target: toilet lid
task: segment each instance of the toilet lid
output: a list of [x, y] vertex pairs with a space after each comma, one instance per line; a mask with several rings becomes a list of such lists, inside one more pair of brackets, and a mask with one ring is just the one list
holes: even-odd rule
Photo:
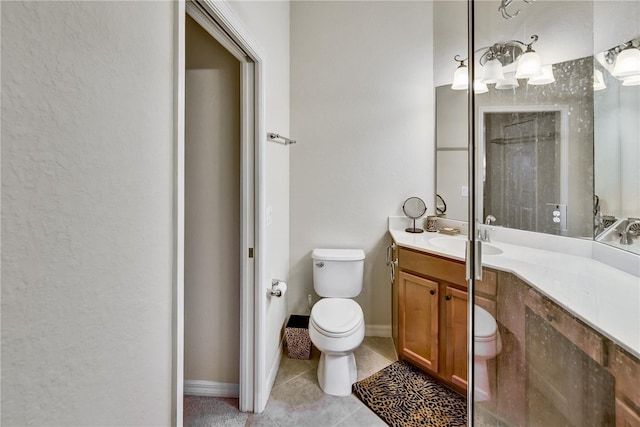
[[496, 334], [497, 327], [496, 322], [494, 318], [491, 314], [481, 307], [475, 304], [474, 311], [474, 318], [475, 322], [474, 327], [474, 336], [476, 337], [483, 338], [490, 337]]
[[359, 326], [363, 319], [363, 313], [361, 308], [354, 300], [342, 298], [324, 298], [317, 302], [313, 307], [311, 313], [311, 318], [316, 326], [322, 330], [332, 334], [342, 334], [350, 331]]

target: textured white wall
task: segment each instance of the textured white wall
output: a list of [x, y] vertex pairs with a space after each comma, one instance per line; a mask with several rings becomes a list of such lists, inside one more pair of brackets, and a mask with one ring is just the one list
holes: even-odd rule
[[239, 384], [240, 312], [240, 63], [191, 18], [187, 17], [186, 27], [185, 128], [185, 352], [184, 379]]
[[173, 73], [173, 3], [169, 2], [3, 2], [2, 7], [2, 358], [2, 425], [170, 425], [171, 406], [172, 171]]
[[402, 214], [401, 205], [408, 196], [423, 196], [429, 208], [428, 213], [434, 213], [434, 100], [432, 50], [432, 6], [430, 2], [367, 1], [343, 2], [308, 1], [291, 3], [291, 116], [292, 132], [300, 141], [291, 151], [291, 261], [289, 309], [293, 314], [307, 311], [307, 294], [313, 294], [310, 252], [317, 247], [362, 248], [366, 253], [364, 290], [357, 299], [364, 311], [366, 323], [370, 325], [391, 325], [391, 291], [388, 268], [384, 263], [386, 247], [390, 240], [386, 232], [388, 216]]
[[[266, 291], [272, 278], [287, 280], [289, 269], [289, 162], [290, 154], [296, 150], [302, 142], [297, 145], [287, 146], [267, 141], [265, 136], [266, 189], [265, 205], [272, 208], [274, 222], [266, 228], [265, 256], [266, 274], [261, 283], [265, 291], [261, 294], [267, 299], [266, 324], [266, 365], [267, 373], [273, 381], [277, 368], [276, 359], [279, 352], [283, 326], [287, 313], [286, 300], [288, 296], [284, 298], [266, 298]], [[299, 138], [289, 128], [289, 1], [230, 1], [229, 5], [257, 41], [265, 56], [265, 115], [264, 119], [265, 131], [278, 133], [295, 138]]]

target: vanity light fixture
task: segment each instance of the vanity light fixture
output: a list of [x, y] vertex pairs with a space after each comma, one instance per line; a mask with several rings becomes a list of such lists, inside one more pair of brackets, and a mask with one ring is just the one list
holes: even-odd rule
[[[539, 37], [532, 34], [530, 43], [514, 40], [498, 43], [478, 49], [476, 53], [482, 53], [479, 57], [479, 70], [482, 70], [481, 84], [475, 83], [481, 90], [476, 93], [483, 93], [487, 91], [486, 84], [496, 84], [496, 89], [511, 89], [519, 86], [516, 79], [523, 78], [533, 79], [528, 82], [537, 85], [555, 82], [551, 66], [547, 66], [544, 75], [540, 62], [540, 56], [533, 50], [532, 45], [538, 41]], [[466, 59], [461, 59], [459, 55], [455, 55], [454, 60], [460, 63], [454, 74], [452, 89], [457, 90], [468, 90], [468, 68], [465, 63]], [[505, 67], [516, 64], [515, 77], [504, 73]]]
[[604, 81], [604, 77], [602, 72], [600, 70], [594, 69], [594, 79], [593, 90], [596, 91], [606, 89], [606, 85]]
[[623, 80], [623, 86], [637, 85], [636, 81], [640, 78], [640, 36], [612, 48], [605, 52], [605, 59], [606, 63], [613, 66], [612, 75], [617, 78]]
[[488, 88], [486, 84], [480, 79], [474, 79], [474, 92], [477, 94], [481, 94], [486, 93], [488, 92]]
[[546, 65], [541, 67], [541, 73], [528, 79], [528, 84], [533, 85], [544, 85], [549, 84], [555, 82], [555, 77], [554, 77], [552, 65]]
[[454, 74], [454, 77], [452, 85], [453, 90], [468, 90], [468, 68], [465, 64], [466, 59], [458, 59], [461, 57], [457, 54], [454, 58], [454, 60], [459, 62], [459, 65]]
[[504, 74], [504, 79], [497, 82], [495, 86], [495, 89], [501, 90], [512, 89], [519, 87], [519, 85], [518, 81], [515, 77], [515, 72], [512, 72]]
[[640, 74], [640, 49], [632, 47], [628, 47], [623, 50], [617, 55], [613, 71], [613, 75], [616, 77], [622, 78]]
[[541, 71], [541, 64], [540, 55], [532, 49], [532, 45], [538, 40], [537, 34], [532, 36], [533, 41], [526, 45], [527, 49], [519, 59], [515, 77], [519, 79], [522, 78], [530, 78], [539, 75]]
[[493, 57], [492, 59], [488, 60], [485, 64], [483, 71], [484, 71], [482, 82], [486, 84], [494, 84], [504, 79], [504, 74], [502, 69], [502, 65], [497, 58]]

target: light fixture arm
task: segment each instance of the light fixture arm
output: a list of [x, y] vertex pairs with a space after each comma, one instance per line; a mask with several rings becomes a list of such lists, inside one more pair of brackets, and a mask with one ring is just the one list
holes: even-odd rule
[[[537, 34], [536, 36], [535, 34], [531, 36], [531, 39], [534, 39], [528, 44], [526, 44], [527, 49], [526, 52], [528, 52], [533, 51], [532, 46], [533, 44], [537, 42], [539, 38]], [[518, 42], [521, 43], [523, 42]]]
[[467, 66], [463, 63], [468, 60], [468, 57], [463, 59], [461, 59], [461, 56], [457, 54], [454, 56], [454, 60], [460, 63], [458, 67], [458, 68], [463, 67]]
[[503, 42], [496, 43], [490, 46], [485, 46], [475, 50], [475, 53], [485, 52], [479, 56], [478, 62], [483, 66], [490, 60], [495, 59], [499, 60], [502, 65], [505, 66], [515, 62], [523, 53], [533, 51], [532, 46], [535, 43], [539, 40], [539, 36], [535, 34], [531, 36], [530, 44], [517, 40], [510, 40]]

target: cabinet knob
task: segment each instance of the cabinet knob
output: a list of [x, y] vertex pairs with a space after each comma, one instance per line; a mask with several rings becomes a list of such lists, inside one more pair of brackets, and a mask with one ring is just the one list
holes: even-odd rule
[[452, 296], [450, 295], [446, 295], [445, 300], [449, 301], [450, 299], [451, 301]]
[[430, 293], [431, 295], [435, 295], [436, 291], [432, 289], [431, 288]]

